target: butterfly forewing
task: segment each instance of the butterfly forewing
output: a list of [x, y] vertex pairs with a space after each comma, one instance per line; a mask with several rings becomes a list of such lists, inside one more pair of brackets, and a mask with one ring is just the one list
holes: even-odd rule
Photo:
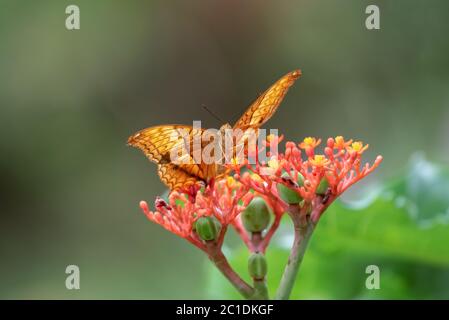
[[277, 109], [282, 101], [288, 90], [293, 84], [295, 81], [301, 74], [301, 70], [296, 70], [287, 74], [281, 78], [255, 100], [234, 126], [234, 129], [238, 129], [245, 130], [249, 128], [258, 128], [271, 118], [271, 117]]

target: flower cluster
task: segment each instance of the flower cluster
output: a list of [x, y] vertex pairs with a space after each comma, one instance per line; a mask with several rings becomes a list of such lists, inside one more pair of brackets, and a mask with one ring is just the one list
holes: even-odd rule
[[[382, 162], [382, 157], [378, 156], [372, 165], [367, 163], [362, 165], [361, 159], [363, 152], [369, 147], [361, 142], [346, 141], [341, 135], [334, 138], [329, 138], [324, 149], [324, 154], [316, 154], [316, 148], [321, 144], [321, 139], [307, 137], [301, 143], [287, 142], [285, 146], [285, 153], [275, 154], [266, 153], [271, 157], [267, 163], [258, 163], [254, 166], [246, 164], [233, 167], [236, 172], [235, 179], [262, 196], [273, 209], [277, 217], [288, 211], [288, 207], [294, 204], [299, 204], [302, 213], [311, 213], [312, 221], [317, 222], [323, 211], [340, 195], [352, 185], [372, 172]], [[242, 168], [246, 168], [248, 170], [242, 173]]]
[[250, 192], [248, 187], [242, 185], [236, 181], [231, 177], [227, 177], [210, 184], [200, 190], [172, 191], [169, 195], [168, 203], [164, 200], [158, 197], [155, 202], [155, 211], [149, 211], [148, 204], [144, 201], [140, 201], [140, 207], [149, 220], [162, 226], [169, 231], [191, 242], [202, 249], [203, 245], [195, 231], [195, 222], [202, 217], [215, 217], [220, 224], [222, 236], [226, 229], [245, 208], [251, 201], [254, 195]]
[[[361, 142], [352, 140], [346, 141], [343, 137], [329, 138], [322, 154], [317, 154], [316, 150], [322, 139], [307, 137], [300, 143], [286, 142], [284, 153], [273, 153], [269, 150], [278, 150], [278, 146], [284, 137], [267, 136], [265, 151], [270, 160], [265, 162], [257, 161], [255, 165], [250, 165], [247, 161], [240, 164], [234, 163], [229, 166], [235, 173], [233, 177], [228, 176], [209, 184], [202, 190], [195, 192], [171, 191], [168, 202], [157, 197], [155, 203], [155, 211], [150, 211], [145, 200], [140, 203], [142, 210], [149, 219], [200, 247], [203, 245], [195, 232], [195, 223], [201, 216], [214, 216], [221, 225], [221, 237], [229, 225], [233, 226], [250, 249], [264, 251], [271, 237], [276, 230], [282, 216], [293, 205], [297, 205], [300, 213], [311, 215], [312, 221], [316, 223], [323, 212], [334, 200], [353, 184], [372, 172], [382, 162], [382, 157], [378, 156], [372, 165], [368, 164], [362, 165], [361, 159], [363, 152], [369, 147]], [[250, 235], [246, 231], [239, 216], [255, 196], [263, 198], [275, 216], [274, 222], [266, 233], [264, 244], [256, 248], [251, 244]]]

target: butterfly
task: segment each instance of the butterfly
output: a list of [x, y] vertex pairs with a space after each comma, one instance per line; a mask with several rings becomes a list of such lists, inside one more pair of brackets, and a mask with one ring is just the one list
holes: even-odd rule
[[[149, 160], [157, 164], [158, 168], [158, 174], [162, 182], [172, 190], [184, 189], [197, 184], [207, 184], [227, 173], [226, 167], [219, 163], [194, 162], [193, 145], [197, 138], [202, 136], [204, 130], [193, 126], [174, 124], [176, 125], [161, 125], [147, 128], [139, 131], [128, 138], [128, 145], [139, 148]], [[301, 75], [300, 69], [288, 73], [278, 80], [254, 101], [232, 128], [229, 124], [224, 124], [219, 131], [230, 129], [239, 129], [243, 131], [256, 130], [271, 118], [281, 103], [288, 90]], [[180, 153], [180, 157], [188, 161], [173, 162], [171, 157], [173, 150], [185, 150]], [[199, 143], [203, 144], [200, 137]]]

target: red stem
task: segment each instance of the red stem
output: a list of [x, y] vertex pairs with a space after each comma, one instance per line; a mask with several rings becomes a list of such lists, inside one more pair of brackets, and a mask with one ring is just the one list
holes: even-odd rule
[[241, 278], [233, 269], [228, 262], [217, 243], [211, 242], [207, 242], [206, 247], [207, 253], [209, 258], [221, 272], [239, 292], [242, 296], [248, 299], [252, 297], [254, 293], [254, 289]]
[[278, 228], [280, 224], [281, 218], [282, 217], [278, 215], [277, 214], [273, 223], [260, 244], [260, 248], [259, 251], [263, 252], [264, 254], [270, 241], [275, 232]]

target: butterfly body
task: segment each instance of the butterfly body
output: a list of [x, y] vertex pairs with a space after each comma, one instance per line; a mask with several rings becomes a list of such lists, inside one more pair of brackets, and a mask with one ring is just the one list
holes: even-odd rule
[[[257, 129], [271, 117], [277, 109], [289, 88], [301, 74], [298, 69], [287, 74], [280, 79], [254, 101], [233, 127], [227, 123], [221, 126], [218, 131], [219, 155], [214, 150], [210, 153], [216, 162], [205, 161], [201, 157], [201, 153], [210, 141], [207, 130], [186, 125], [162, 125], [144, 129], [129, 137], [128, 145], [141, 149], [148, 159], [158, 165], [158, 174], [162, 182], [172, 190], [183, 189], [199, 183], [206, 184], [228, 173], [223, 160], [228, 160], [229, 154], [225, 153], [226, 139], [232, 138], [236, 145], [241, 144], [246, 133], [252, 131], [257, 133]], [[235, 137], [229, 137], [238, 129], [245, 133], [237, 142]], [[235, 156], [235, 148], [230, 156]]]

